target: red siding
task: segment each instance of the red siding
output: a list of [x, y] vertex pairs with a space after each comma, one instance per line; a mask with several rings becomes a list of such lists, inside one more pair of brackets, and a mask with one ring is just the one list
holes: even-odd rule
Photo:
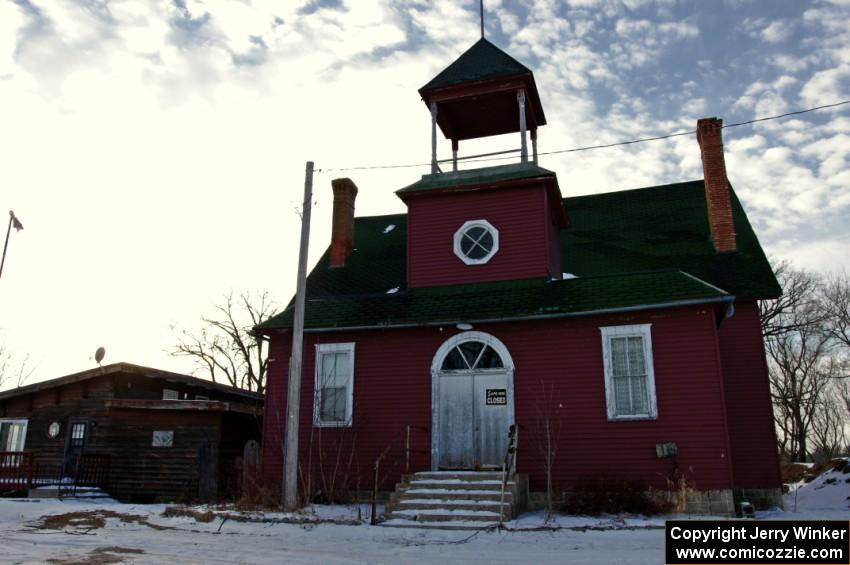
[[[683, 308], [628, 315], [480, 325], [474, 329], [490, 333], [505, 343], [515, 362], [515, 411], [520, 430], [519, 472], [529, 473], [534, 491], [542, 488], [544, 477], [540, 464], [539, 431], [544, 387], [554, 387], [553, 420], [560, 430], [555, 475], [557, 486], [566, 488], [576, 479], [605, 475], [633, 478], [664, 488], [674, 462], [656, 459], [655, 443], [676, 442], [679, 448], [678, 463], [693, 487], [700, 489], [730, 488], [731, 474], [714, 316], [709, 309]], [[302, 463], [307, 459], [312, 423], [314, 344], [318, 342], [356, 342], [354, 426], [344, 430], [324, 428], [321, 432], [325, 447], [340, 439], [347, 446], [356, 441], [356, 459], [360, 466], [361, 489], [368, 483], [368, 469], [384, 447], [395, 446], [385, 464], [387, 475], [382, 488], [389, 489], [403, 470], [403, 435], [406, 424], [431, 428], [431, 360], [438, 347], [458, 330], [454, 328], [426, 328], [306, 334], [300, 442]], [[600, 326], [651, 323], [659, 417], [655, 421], [609, 422], [606, 415]], [[267, 479], [276, 485], [280, 476], [280, 441], [278, 409], [284, 405], [290, 334], [272, 337], [272, 355], [275, 359], [269, 374], [266, 404], [264, 462]], [[411, 467], [413, 471], [430, 468], [430, 432], [414, 431]]]
[[[551, 277], [559, 279], [562, 278], [561, 259], [560, 229], [557, 224], [551, 202], [552, 195], [548, 192], [545, 192], [544, 213], [548, 219], [546, 228], [549, 258], [549, 273]], [[557, 202], [556, 205], [563, 206], [562, 202]]]
[[729, 424], [735, 487], [740, 488], [781, 488], [781, 482], [767, 371], [757, 306], [755, 302], [740, 301], [735, 303], [736, 312], [732, 317], [724, 321], [720, 330], [720, 352], [723, 366], [726, 401]]
[[[408, 283], [410, 287], [419, 287], [541, 277], [550, 276], [550, 250], [547, 244], [547, 229], [551, 214], [547, 207], [545, 190], [542, 186], [440, 195], [412, 198], [408, 203]], [[453, 252], [453, 238], [455, 233], [466, 221], [485, 219], [498, 229], [500, 242], [499, 250], [488, 263], [478, 265], [465, 265]]]

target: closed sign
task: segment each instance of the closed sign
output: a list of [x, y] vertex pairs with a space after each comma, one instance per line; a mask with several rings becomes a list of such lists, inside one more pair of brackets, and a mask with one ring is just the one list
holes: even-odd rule
[[507, 405], [507, 400], [506, 389], [486, 389], [486, 405]]

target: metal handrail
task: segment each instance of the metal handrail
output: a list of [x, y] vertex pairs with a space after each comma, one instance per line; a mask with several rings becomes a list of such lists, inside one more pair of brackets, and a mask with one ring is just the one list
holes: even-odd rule
[[518, 430], [516, 424], [512, 424], [509, 428], [508, 435], [508, 444], [503, 461], [502, 468], [502, 479], [500, 499], [499, 525], [501, 526], [504, 520], [504, 500], [509, 474], [513, 475], [515, 471], [517, 448], [518, 450]]

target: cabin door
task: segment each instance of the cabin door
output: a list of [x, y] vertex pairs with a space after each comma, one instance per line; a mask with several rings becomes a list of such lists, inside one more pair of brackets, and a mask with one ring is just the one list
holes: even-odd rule
[[89, 431], [89, 423], [86, 421], [72, 420], [69, 423], [63, 468], [63, 475], [66, 477], [74, 477], [76, 473], [78, 461], [84, 450]]
[[474, 469], [500, 466], [507, 446], [508, 430], [513, 421], [513, 367], [505, 347], [492, 336], [478, 332], [464, 332], [444, 343], [435, 357], [433, 376], [434, 380], [433, 409], [432, 466], [439, 469]]

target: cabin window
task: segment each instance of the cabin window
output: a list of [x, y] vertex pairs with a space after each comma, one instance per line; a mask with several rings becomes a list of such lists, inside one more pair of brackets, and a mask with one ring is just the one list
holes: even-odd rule
[[314, 407], [314, 426], [320, 426], [337, 427], [350, 426], [352, 422], [353, 403], [354, 357], [354, 343], [336, 343], [334, 344], [320, 344], [316, 346], [316, 377]]
[[195, 395], [195, 400], [208, 401], [209, 399], [209, 397], [208, 396], [200, 395]]
[[162, 394], [162, 400], [179, 400], [179, 395], [178, 391], [170, 389], [163, 389]]
[[19, 452], [24, 450], [27, 428], [27, 419], [21, 419], [13, 420], [11, 419], [0, 420], [0, 451], [13, 452]]
[[481, 220], [466, 221], [454, 234], [454, 254], [467, 265], [483, 264], [488, 262], [496, 253], [499, 248], [499, 231], [486, 220]]
[[174, 431], [172, 430], [159, 430], [153, 431], [152, 440], [152, 447], [173, 447]]
[[656, 419], [657, 413], [650, 329], [650, 324], [637, 325], [605, 327], [600, 328], [602, 335], [607, 412], [609, 420]]
[[81, 448], [85, 445], [87, 423], [83, 422], [74, 422], [71, 426], [69, 441], [70, 447], [75, 448]]

